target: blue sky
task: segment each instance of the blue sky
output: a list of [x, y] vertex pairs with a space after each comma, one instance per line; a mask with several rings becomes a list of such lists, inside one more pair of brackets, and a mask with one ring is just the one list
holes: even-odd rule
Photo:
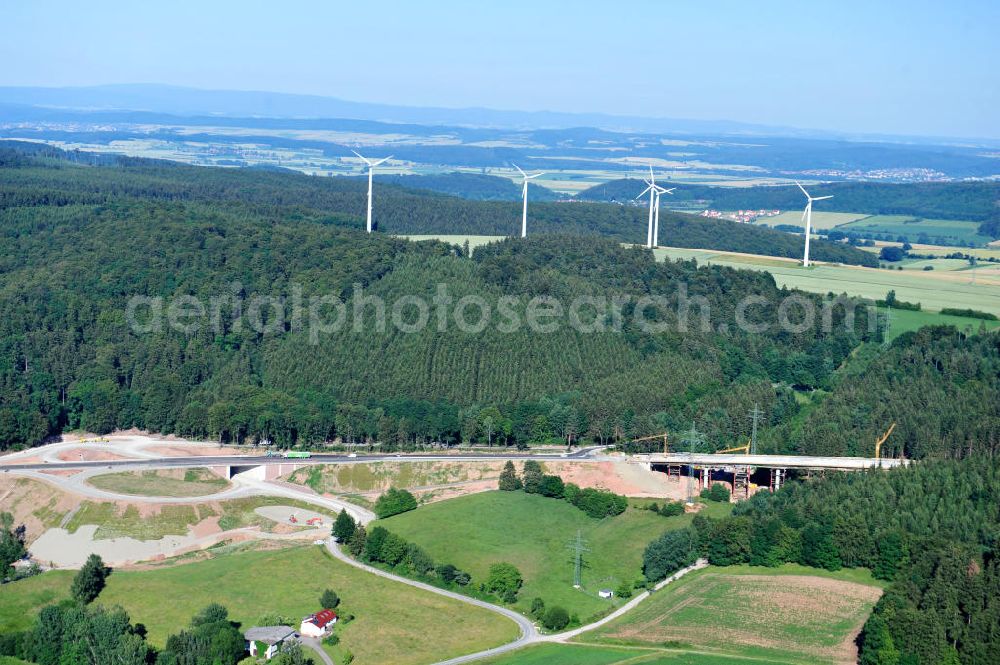
[[408, 105], [596, 112], [663, 117], [720, 119], [859, 132], [1000, 138], [1000, 2], [984, 0], [937, 2], [890, 0], [805, 2], [788, 0], [699, 1], [440, 1], [308, 2], [198, 1], [145, 2], [4, 0], [0, 84], [53, 86], [151, 82], [217, 89], [262, 90], [325, 95], [354, 100]]

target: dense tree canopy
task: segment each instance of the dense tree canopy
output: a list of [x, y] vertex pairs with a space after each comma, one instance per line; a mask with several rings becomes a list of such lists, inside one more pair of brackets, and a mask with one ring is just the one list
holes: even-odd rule
[[[720, 520], [695, 519], [699, 550], [715, 565], [745, 563], [770, 567], [789, 561], [831, 570], [845, 566], [870, 568], [878, 578], [892, 581], [861, 636], [861, 663], [939, 663], [950, 652], [962, 664], [994, 663], [1000, 644], [1000, 530], [1000, 466], [995, 455], [978, 454], [959, 461], [936, 460], [894, 470], [831, 475], [808, 482], [789, 483], [774, 495], [764, 491], [735, 507], [733, 517]], [[661, 559], [659, 540], [647, 552], [647, 567]], [[684, 531], [675, 531], [671, 537], [682, 540]]]
[[[333, 441], [379, 443], [389, 451], [436, 441], [516, 445], [553, 441], [611, 440], [687, 425], [696, 414], [720, 445], [746, 431], [745, 413], [756, 401], [776, 424], [796, 409], [791, 386], [822, 387], [859, 340], [874, 335], [862, 320], [852, 330], [811, 328], [800, 334], [743, 332], [735, 323], [741, 297], [756, 295], [766, 300], [752, 314], [772, 323], [784, 295], [767, 274], [682, 262], [654, 263], [649, 252], [596, 237], [540, 236], [481, 247], [471, 259], [449, 246], [360, 234], [339, 210], [364, 209], [352, 184], [312, 183], [306, 176], [266, 172], [231, 172], [129, 160], [98, 167], [33, 156], [0, 171], [0, 276], [0, 448], [32, 445], [68, 427], [100, 432], [132, 427], [232, 442], [266, 442], [285, 447]], [[522, 322], [533, 298], [627, 298], [622, 330], [601, 330], [602, 317], [584, 306], [579, 315], [594, 331], [581, 332], [564, 325], [551, 334], [500, 331], [501, 314], [495, 306], [482, 334], [468, 334], [452, 323], [441, 333], [433, 321], [421, 333], [364, 325], [359, 333], [350, 326], [315, 336], [297, 327], [291, 307], [299, 288], [303, 299], [330, 295], [343, 301], [349, 313], [370, 294], [391, 302], [414, 295], [432, 299], [442, 283], [453, 301], [475, 295], [492, 303], [509, 296]], [[180, 332], [169, 327], [165, 310], [160, 331], [136, 332], [125, 318], [133, 295], [173, 302], [180, 296], [221, 300], [217, 325], [206, 320], [195, 332]], [[283, 311], [257, 310], [259, 322], [276, 324], [271, 335], [250, 327], [250, 301], [260, 295], [285, 298]], [[667, 303], [645, 311], [667, 332], [645, 333], [633, 323], [639, 298], [663, 295]], [[701, 330], [700, 305], [692, 309], [689, 332], [680, 333], [682, 291], [711, 309], [711, 330]], [[603, 219], [600, 207], [567, 205], [574, 215]], [[406, 193], [436, 210], [440, 197]], [[795, 294], [818, 305], [818, 296]]]

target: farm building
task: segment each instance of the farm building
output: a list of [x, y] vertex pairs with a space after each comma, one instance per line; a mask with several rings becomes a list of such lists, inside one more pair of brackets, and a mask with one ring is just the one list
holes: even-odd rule
[[613, 591], [610, 589], [600, 589], [598, 593], [599, 597], [605, 599], [609, 599], [613, 597]]
[[312, 637], [323, 637], [327, 632], [338, 620], [336, 613], [328, 609], [324, 609], [303, 619], [300, 628], [300, 634]]
[[244, 636], [247, 644], [246, 648], [253, 657], [263, 657], [268, 660], [278, 653], [282, 644], [298, 636], [290, 626], [267, 626], [265, 627], [253, 627], [244, 632]]

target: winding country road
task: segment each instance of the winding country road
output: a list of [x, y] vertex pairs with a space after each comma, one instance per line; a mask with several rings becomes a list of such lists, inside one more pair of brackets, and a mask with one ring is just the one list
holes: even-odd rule
[[510, 643], [484, 651], [444, 661], [438, 665], [449, 665], [466, 662], [504, 653], [538, 641], [540, 637], [536, 627], [530, 619], [512, 610], [461, 594], [407, 578], [379, 569], [356, 560], [343, 552], [331, 536], [326, 542], [327, 549], [338, 560], [372, 574], [426, 591], [497, 613], [515, 622], [521, 631], [520, 637]]
[[[649, 591], [644, 591], [608, 615], [590, 624], [574, 629], [550, 635], [542, 635], [530, 619], [510, 609], [388, 572], [363, 563], [347, 555], [331, 537], [326, 540], [326, 548], [338, 560], [372, 574], [491, 611], [515, 621], [521, 630], [521, 634], [516, 640], [500, 646], [438, 662], [433, 665], [459, 665], [510, 652], [535, 643], [550, 642], [564, 642], [610, 622], [631, 610], [651, 595]], [[675, 573], [657, 584], [653, 590], [658, 590], [691, 572], [708, 566], [707, 560], [701, 559], [694, 564]]]

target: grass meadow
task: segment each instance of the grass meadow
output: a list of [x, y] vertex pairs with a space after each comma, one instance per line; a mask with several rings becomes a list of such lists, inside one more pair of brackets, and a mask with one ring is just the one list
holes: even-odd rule
[[[561, 605], [586, 623], [589, 618], [606, 613], [618, 602], [598, 598], [597, 590], [607, 587], [614, 589], [622, 582], [634, 582], [642, 578], [642, 554], [647, 544], [667, 530], [680, 527], [690, 522], [691, 514], [668, 518], [631, 506], [623, 515], [596, 520], [564, 501], [525, 493], [492, 491], [434, 503], [376, 523], [426, 549], [437, 562], [450, 563], [471, 573], [474, 584], [485, 580], [491, 564], [503, 561], [514, 564], [522, 573], [524, 581], [515, 609], [526, 613], [534, 597], [541, 597], [547, 606]], [[579, 531], [590, 550], [584, 557], [581, 590], [573, 587], [574, 561], [569, 546]], [[728, 513], [729, 505], [711, 504], [705, 508], [712, 514]]]
[[[515, 623], [488, 611], [375, 576], [334, 559], [322, 548], [310, 545], [263, 551], [244, 551], [178, 565], [162, 565], [148, 570], [117, 570], [109, 577], [107, 586], [96, 602], [126, 608], [133, 622], [146, 624], [152, 644], [162, 647], [168, 635], [185, 627], [193, 614], [214, 601], [223, 604], [243, 628], [254, 626], [262, 615], [282, 615], [297, 625], [302, 617], [317, 610], [320, 593], [329, 587], [341, 595], [341, 612], [356, 615], [354, 620], [337, 628], [342, 642], [336, 647], [325, 647], [338, 663], [346, 649], [355, 655], [354, 665], [420, 665], [495, 646], [515, 639], [518, 633]], [[0, 587], [0, 631], [26, 629], [42, 606], [68, 597], [72, 572], [56, 571]]]

